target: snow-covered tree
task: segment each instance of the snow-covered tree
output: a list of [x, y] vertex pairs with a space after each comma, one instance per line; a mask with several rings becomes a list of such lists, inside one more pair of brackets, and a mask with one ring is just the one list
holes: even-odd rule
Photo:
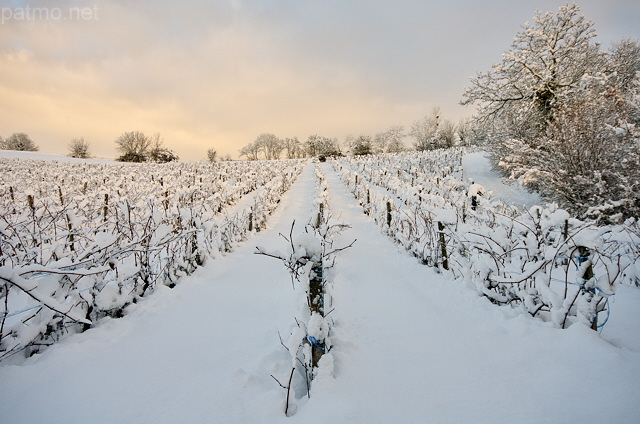
[[430, 114], [418, 120], [413, 123], [409, 132], [409, 135], [414, 138], [414, 146], [415, 150], [420, 151], [431, 150], [437, 148], [437, 141], [436, 137], [440, 123], [440, 111], [439, 107], [435, 107]]
[[513, 153], [502, 158], [501, 166], [516, 177], [522, 176], [525, 182], [539, 189], [564, 206], [583, 217], [597, 219], [602, 222], [614, 222], [630, 216], [640, 216], [640, 134], [639, 127], [640, 105], [638, 93], [631, 96], [616, 87], [617, 78], [600, 75], [596, 77], [584, 78], [580, 87], [555, 110], [542, 144], [545, 148], [535, 149], [519, 140], [512, 139], [506, 144]]
[[218, 161], [218, 153], [215, 149], [211, 148], [207, 150], [207, 158], [210, 162], [214, 163], [214, 162]]
[[405, 135], [403, 125], [395, 125], [386, 130], [375, 135], [372, 142], [372, 148], [375, 153], [391, 153], [400, 152], [405, 150], [404, 142], [403, 142]]
[[38, 151], [39, 148], [31, 139], [26, 133], [14, 133], [8, 138], [4, 140], [0, 139], [0, 147], [4, 150], [29, 151]]
[[387, 135], [384, 131], [375, 134], [372, 139], [372, 153], [378, 154], [386, 152], [387, 144]]
[[441, 124], [437, 133], [436, 136], [438, 147], [442, 147], [446, 148], [453, 147], [456, 141], [456, 125], [452, 121], [448, 120], [444, 120]]
[[472, 127], [473, 123], [467, 118], [462, 118], [458, 123], [456, 127], [456, 132], [460, 145], [465, 146], [471, 146], [473, 143], [472, 137], [473, 133]]
[[561, 7], [557, 13], [536, 13], [532, 23], [525, 23], [522, 31], [517, 34], [510, 49], [502, 55], [502, 61], [492, 66], [490, 71], [482, 73], [471, 79], [471, 85], [464, 92], [462, 104], [474, 104], [478, 106], [477, 118], [494, 126], [500, 138], [517, 138], [534, 146], [544, 134], [555, 109], [561, 105], [560, 99], [579, 85], [583, 77], [601, 69], [602, 59], [598, 44], [594, 42], [595, 32], [592, 22], [584, 18], [576, 4], [568, 4]]
[[389, 128], [385, 133], [388, 141], [387, 146], [385, 151], [389, 153], [393, 153], [400, 152], [405, 150], [404, 140], [405, 136], [404, 130], [404, 126], [400, 125], [396, 125]]
[[258, 160], [258, 155], [260, 151], [260, 146], [256, 145], [258, 144], [254, 142], [252, 142], [241, 148], [240, 153], [239, 151], [240, 157], [246, 157], [247, 160]]
[[463, 104], [478, 104], [478, 122], [485, 123], [494, 144], [494, 151], [498, 164], [513, 177], [520, 177], [530, 186], [541, 190], [566, 208], [583, 217], [597, 218], [602, 221], [615, 221], [640, 212], [638, 146], [640, 122], [639, 90], [640, 48], [637, 43], [626, 39], [613, 45], [610, 52], [603, 52], [594, 40], [595, 34], [592, 23], [579, 14], [578, 5], [564, 5], [556, 13], [536, 14], [533, 24], [525, 24], [500, 64], [494, 65], [491, 71], [478, 75], [465, 92]]
[[255, 141], [255, 143], [260, 151], [262, 151], [266, 160], [270, 160], [279, 159], [282, 151], [285, 149], [282, 142], [276, 135], [269, 133], [264, 133], [259, 135]]
[[364, 135], [359, 135], [355, 140], [351, 150], [354, 155], [367, 155], [372, 153], [372, 140], [370, 136]]
[[340, 154], [340, 148], [337, 139], [328, 137], [315, 135], [308, 136], [305, 146], [307, 156], [332, 156]]
[[283, 140], [283, 146], [286, 153], [286, 159], [292, 159], [304, 157], [304, 150], [301, 143], [297, 137], [290, 138], [288, 137]]
[[635, 89], [638, 80], [637, 76], [640, 71], [640, 44], [636, 41], [629, 39], [624, 39], [620, 41], [612, 43], [612, 47], [606, 54], [605, 73], [615, 80], [613, 83], [617, 88], [625, 92]]

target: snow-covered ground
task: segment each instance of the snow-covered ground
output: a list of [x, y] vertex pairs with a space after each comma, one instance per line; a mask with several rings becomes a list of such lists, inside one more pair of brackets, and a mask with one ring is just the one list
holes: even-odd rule
[[492, 193], [492, 197], [520, 207], [529, 208], [535, 205], [542, 205], [543, 201], [540, 195], [534, 192], [530, 192], [526, 190], [516, 182], [508, 183], [493, 170], [489, 159], [486, 152], [482, 151], [476, 151], [463, 156], [462, 162], [465, 177], [472, 180], [474, 183], [479, 184]]
[[[135, 306], [123, 319], [102, 321], [96, 328], [70, 337], [19, 365], [0, 365], [0, 422], [4, 424], [45, 423], [275, 423], [279, 422], [324, 423], [637, 423], [640, 411], [637, 395], [640, 385], [640, 289], [623, 286], [618, 289], [609, 321], [600, 335], [579, 324], [564, 331], [505, 307], [495, 306], [464, 284], [421, 264], [384, 235], [351, 196], [329, 164], [309, 164], [263, 230], [229, 254], [211, 261], [172, 290], [161, 286], [157, 293]], [[334, 218], [351, 226], [336, 237], [338, 247], [357, 239], [353, 247], [338, 254], [336, 265], [330, 272], [333, 301], [333, 373], [314, 379], [310, 397], [298, 398], [296, 414], [284, 417], [285, 391], [272, 379], [287, 380], [292, 358], [280, 344], [278, 333], [286, 340], [306, 298], [299, 288], [293, 289], [289, 275], [280, 261], [253, 253], [257, 245], [269, 250], [282, 249], [294, 219], [297, 233], [309, 218], [314, 198], [314, 166], [320, 166], [328, 184], [330, 209]], [[473, 165], [473, 178], [496, 194], [504, 192], [479, 156], [464, 163]]]
[[42, 152], [31, 152], [7, 150], [0, 150], [0, 158], [10, 159], [29, 160], [58, 161], [56, 162], [86, 163], [115, 163], [114, 159], [110, 158], [92, 158], [88, 159], [72, 158], [65, 155]]

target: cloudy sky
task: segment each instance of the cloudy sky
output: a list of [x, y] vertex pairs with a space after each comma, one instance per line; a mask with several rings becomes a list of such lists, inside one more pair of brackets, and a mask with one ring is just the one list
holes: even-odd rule
[[[408, 126], [438, 105], [443, 117], [454, 121], [473, 114], [473, 109], [458, 105], [469, 78], [496, 63], [524, 22], [531, 20], [536, 10], [555, 11], [566, 1], [490, 0], [384, 0], [132, 0], [22, 1], [0, 0], [0, 136], [6, 137], [15, 132], [27, 132], [43, 151], [66, 154], [70, 139], [84, 136], [96, 156], [115, 157], [114, 139], [125, 131], [140, 130], [150, 135], [160, 132], [167, 146], [176, 151], [183, 160], [203, 160], [209, 147], [237, 158], [239, 149], [264, 132], [305, 140], [311, 133], [342, 139], [348, 134], [374, 134], [396, 124]], [[640, 39], [640, 2], [636, 0], [578, 0], [585, 16], [593, 21], [602, 46], [626, 37]]]

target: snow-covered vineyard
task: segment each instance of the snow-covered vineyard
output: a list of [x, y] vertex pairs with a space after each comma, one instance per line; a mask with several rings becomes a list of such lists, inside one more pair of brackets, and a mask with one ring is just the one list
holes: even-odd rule
[[558, 327], [565, 328], [577, 319], [596, 329], [605, 324], [598, 314], [609, 311], [608, 302], [619, 282], [640, 284], [639, 275], [634, 266], [640, 256], [640, 225], [633, 219], [620, 226], [600, 227], [571, 218], [569, 214], [553, 205], [545, 208], [536, 206], [526, 211], [500, 200], [493, 200], [482, 186], [464, 178], [461, 149], [449, 149], [419, 154], [415, 153], [367, 157], [342, 161], [338, 166], [346, 183], [366, 212], [400, 244], [426, 264], [451, 271], [459, 278], [476, 283], [477, 291], [488, 297], [493, 303], [521, 305], [528, 314], [552, 321]]
[[264, 228], [267, 218], [304, 165], [301, 161], [261, 162], [224, 162], [213, 166], [207, 163], [158, 166], [150, 164], [137, 166], [109, 164], [94, 165], [28, 161], [1, 161], [2, 174], [6, 176], [0, 197], [2, 218], [0, 229], [3, 242], [2, 269], [4, 311], [0, 344], [0, 360], [26, 348], [27, 356], [54, 342], [65, 334], [79, 330], [73, 323], [81, 324], [85, 330], [92, 322], [106, 316], [118, 317], [123, 315], [125, 307], [148, 295], [159, 283], [171, 287], [210, 257], [229, 251], [252, 232]]
[[4, 180], [0, 188], [2, 313], [0, 349], [0, 408], [3, 422], [289, 422], [484, 422], [488, 423], [579, 422], [635, 422], [640, 413], [635, 394], [640, 387], [640, 273], [640, 227], [635, 220], [603, 228], [574, 219], [553, 205], [521, 207], [513, 196], [493, 194], [494, 187], [474, 179], [465, 150], [454, 149], [432, 152], [341, 158], [323, 164], [305, 160], [151, 165], [129, 165], [0, 159]]

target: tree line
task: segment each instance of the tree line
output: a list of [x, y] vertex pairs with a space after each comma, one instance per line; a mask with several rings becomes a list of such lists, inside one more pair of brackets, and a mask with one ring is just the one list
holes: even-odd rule
[[244, 146], [240, 151], [240, 156], [248, 160], [257, 160], [290, 159], [321, 156], [326, 157], [343, 155], [349, 153], [355, 155], [393, 153], [412, 150], [423, 151], [462, 145], [467, 146], [479, 144], [484, 140], [484, 133], [469, 119], [460, 120], [457, 124], [447, 119], [442, 119], [439, 107], [435, 107], [430, 113], [412, 123], [408, 130], [402, 125], [394, 125], [372, 136], [366, 134], [354, 135], [348, 135], [341, 143], [338, 139], [315, 134], [310, 136], [304, 141], [300, 141], [297, 137], [289, 138], [280, 138], [271, 133], [260, 134], [254, 141]]
[[[152, 136], [148, 136], [139, 131], [130, 131], [122, 134], [115, 140], [116, 148], [119, 155], [115, 160], [123, 162], [150, 162], [163, 163], [177, 161], [179, 158], [175, 152], [165, 147], [163, 139], [158, 132]], [[26, 133], [15, 133], [6, 139], [0, 138], [0, 150], [27, 151], [38, 151], [39, 147]], [[90, 143], [81, 137], [72, 139], [68, 146], [68, 156], [75, 158], [91, 158]]]

